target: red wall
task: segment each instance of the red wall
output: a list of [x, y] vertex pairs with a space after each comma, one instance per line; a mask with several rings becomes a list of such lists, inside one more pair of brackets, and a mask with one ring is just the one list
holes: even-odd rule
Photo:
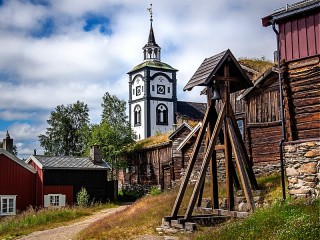
[[16, 210], [25, 210], [29, 205], [35, 206], [35, 184], [36, 174], [33, 173], [25, 168], [6, 156], [0, 153], [0, 195], [17, 195], [16, 200]]
[[43, 173], [42, 169], [41, 169], [32, 161], [28, 164], [30, 165], [37, 171], [36, 178], [36, 184], [35, 188], [36, 190], [36, 194], [37, 196], [35, 205], [38, 207], [42, 207], [43, 205]]
[[68, 185], [64, 186], [58, 185], [57, 186], [53, 185], [52, 186], [46, 185], [48, 186], [44, 186], [44, 195], [51, 194], [62, 194], [66, 195], [66, 204], [68, 205], [72, 205], [73, 203], [73, 186]]
[[295, 19], [291, 19], [284, 22], [279, 23], [280, 41], [280, 46], [281, 60], [289, 61], [297, 59], [315, 55], [320, 53], [320, 12], [315, 13]]

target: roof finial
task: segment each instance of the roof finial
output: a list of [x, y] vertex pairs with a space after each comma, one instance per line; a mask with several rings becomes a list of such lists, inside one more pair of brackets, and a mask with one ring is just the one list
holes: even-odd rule
[[152, 25], [153, 17], [152, 6], [152, 2], [150, 5], [150, 8], [147, 8], [147, 12], [148, 10], [150, 14], [150, 21]]

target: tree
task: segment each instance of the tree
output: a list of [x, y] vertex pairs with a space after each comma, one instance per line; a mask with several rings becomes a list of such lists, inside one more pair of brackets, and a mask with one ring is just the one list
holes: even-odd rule
[[126, 102], [117, 98], [116, 96], [112, 96], [107, 92], [103, 97], [103, 102], [101, 105], [103, 108], [102, 117], [101, 121], [99, 125], [93, 125], [91, 131], [91, 136], [89, 142], [90, 146], [91, 145], [99, 144], [102, 150], [103, 150], [104, 158], [112, 167], [112, 172], [124, 166], [124, 162], [120, 160], [122, 155], [123, 156], [127, 149], [127, 145], [133, 142], [132, 131], [126, 113]]
[[89, 134], [89, 110], [86, 104], [82, 102], [78, 101], [76, 103], [70, 104], [66, 106], [62, 105], [57, 106], [53, 112], [52, 110], [50, 117], [47, 121], [50, 127], [46, 128], [46, 133], [39, 136], [40, 145], [45, 149], [45, 154], [48, 155], [68, 156], [72, 155], [77, 156], [82, 156], [87, 146]]
[[128, 117], [125, 112], [126, 110], [126, 102], [123, 100], [118, 99], [115, 95], [110, 95], [107, 91], [103, 97], [103, 103], [100, 105], [103, 107], [102, 118], [101, 122], [107, 122], [112, 126], [117, 128], [118, 127], [122, 127], [127, 128], [129, 125], [128, 121]]

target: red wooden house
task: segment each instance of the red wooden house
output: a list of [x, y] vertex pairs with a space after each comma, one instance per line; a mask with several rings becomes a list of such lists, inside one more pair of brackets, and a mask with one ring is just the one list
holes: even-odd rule
[[0, 148], [0, 212], [0, 216], [7, 215], [14, 215], [18, 211], [25, 210], [30, 206], [34, 206], [36, 197], [35, 193], [36, 177], [36, 171], [30, 166], [12, 154], [12, 140], [7, 132], [7, 136], [4, 140], [3, 146], [7, 149]]
[[82, 187], [86, 188], [91, 200], [104, 203], [110, 200], [115, 200], [117, 193], [117, 181], [108, 181], [108, 175], [110, 167], [106, 162], [102, 160], [102, 155], [99, 148], [94, 147], [90, 153], [91, 157], [59, 156], [51, 156], [33, 155], [28, 158], [26, 162], [36, 170], [37, 174], [37, 183], [36, 187], [37, 195], [37, 206], [42, 207], [71, 205], [76, 202], [76, 196]]

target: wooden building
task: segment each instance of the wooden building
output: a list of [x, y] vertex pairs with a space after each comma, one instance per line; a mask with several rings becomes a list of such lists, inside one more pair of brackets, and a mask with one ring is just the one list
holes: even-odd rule
[[34, 206], [36, 197], [35, 193], [36, 177], [36, 171], [30, 166], [12, 154], [13, 142], [8, 132], [3, 145], [6, 149], [0, 148], [0, 212], [0, 216], [7, 215], [14, 215], [18, 211], [26, 210], [30, 206]]
[[106, 162], [102, 160], [102, 154], [96, 154], [97, 149], [94, 149], [93, 153], [93, 157], [54, 156], [47, 156], [33, 155], [28, 158], [26, 162], [36, 170], [37, 173], [36, 196], [37, 194], [36, 205], [42, 207], [71, 205], [76, 203], [76, 195], [84, 186], [90, 196], [90, 200], [103, 203], [109, 200], [115, 200], [117, 195], [117, 185], [115, 181], [108, 181], [108, 175], [110, 168]]
[[[244, 132], [245, 140], [249, 157], [255, 168], [259, 165], [279, 165], [279, 142], [281, 138], [281, 127], [280, 104], [279, 94], [278, 73], [276, 69], [272, 67], [263, 74], [254, 82], [254, 86], [248, 89], [241, 94], [238, 99], [243, 101], [245, 104]], [[265, 172], [269, 171], [265, 168]], [[275, 169], [268, 169], [272, 171]]]
[[[199, 129], [199, 124], [194, 127], [194, 128], [184, 121], [175, 131], [170, 134], [159, 136], [161, 139], [165, 136], [165, 140], [159, 143], [148, 146], [144, 146], [127, 157], [127, 161], [128, 167], [120, 172], [119, 177], [119, 181], [121, 185], [131, 185], [138, 184], [151, 186], [154, 185], [158, 185], [163, 189], [167, 189], [172, 187], [173, 182], [179, 180], [183, 175], [189, 161], [191, 152], [194, 142], [195, 135]], [[203, 147], [198, 157], [198, 166], [200, 169], [200, 163], [204, 149]], [[151, 141], [150, 138], [141, 141]], [[153, 139], [158, 138], [155, 135]]]
[[320, 2], [315, 0], [308, 0], [299, 2], [285, 7], [278, 10], [272, 14], [263, 18], [262, 21], [263, 26], [278, 25], [279, 41], [280, 61], [282, 70], [285, 116], [286, 140], [290, 141], [313, 138], [319, 138], [320, 134], [320, 90], [319, 92], [320, 83]]

